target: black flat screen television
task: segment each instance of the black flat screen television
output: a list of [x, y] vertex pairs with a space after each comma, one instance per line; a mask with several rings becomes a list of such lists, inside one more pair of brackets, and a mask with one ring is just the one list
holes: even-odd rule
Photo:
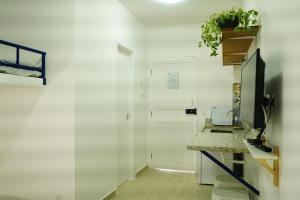
[[257, 49], [255, 53], [242, 65], [241, 72], [241, 102], [240, 113], [242, 124], [246, 124], [252, 128], [258, 129], [262, 130], [265, 129], [265, 120], [263, 108], [264, 92], [265, 63], [261, 57], [260, 53], [260, 49]]

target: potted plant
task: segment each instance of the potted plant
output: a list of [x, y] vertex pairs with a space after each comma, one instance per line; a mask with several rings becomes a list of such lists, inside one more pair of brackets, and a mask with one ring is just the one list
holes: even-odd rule
[[203, 44], [210, 48], [211, 48], [211, 56], [215, 56], [218, 55], [217, 50], [218, 46], [222, 43], [222, 29], [232, 27], [236, 31], [247, 31], [251, 32], [253, 27], [258, 25], [258, 12], [255, 10], [251, 10], [245, 11], [241, 8], [237, 10], [233, 9], [224, 11], [218, 14], [213, 14], [210, 18], [210, 20], [206, 22], [201, 26], [202, 32], [201, 36], [202, 40], [198, 43], [200, 48]]

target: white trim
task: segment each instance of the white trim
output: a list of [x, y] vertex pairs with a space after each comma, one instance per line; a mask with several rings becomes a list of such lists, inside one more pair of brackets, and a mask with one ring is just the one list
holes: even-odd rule
[[149, 166], [150, 162], [149, 162], [142, 167], [135, 171], [135, 175], [136, 174], [138, 173], [146, 167]]
[[117, 191], [117, 188], [116, 188], [112, 190], [105, 195], [101, 198], [99, 199], [102, 200], [103, 200], [113, 193]]
[[179, 170], [169, 169], [155, 168], [154, 169], [165, 172], [170, 172], [183, 173], [187, 173], [194, 174], [197, 172], [193, 171]]

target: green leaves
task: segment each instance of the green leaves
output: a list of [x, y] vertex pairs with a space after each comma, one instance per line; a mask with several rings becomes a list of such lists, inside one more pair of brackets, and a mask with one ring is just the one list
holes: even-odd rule
[[215, 56], [218, 55], [217, 52], [217, 48], [221, 42], [221, 37], [222, 37], [220, 28], [219, 28], [215, 18], [213, 17], [210, 18], [212, 19], [201, 26], [202, 32], [201, 36], [202, 40], [202, 41], [199, 42], [199, 47], [202, 47], [202, 44], [206, 45], [206, 46], [211, 48], [212, 52], [211, 51], [211, 56]]
[[204, 23], [201, 27], [202, 32], [201, 35], [201, 40], [198, 45], [200, 48], [204, 45], [210, 48], [211, 48], [211, 56], [217, 56], [218, 54], [217, 49], [218, 51], [218, 47], [222, 42], [222, 33], [218, 23], [224, 23], [224, 22], [229, 20], [233, 21], [237, 19], [239, 20], [239, 23], [237, 27], [235, 27], [235, 31], [250, 31], [251, 33], [251, 27], [254, 26], [258, 25], [258, 13], [256, 10], [252, 10], [244, 11], [244, 10], [240, 8], [236, 10], [234, 8], [230, 10], [226, 10], [221, 13], [218, 14], [214, 14], [210, 16], [210, 20]]

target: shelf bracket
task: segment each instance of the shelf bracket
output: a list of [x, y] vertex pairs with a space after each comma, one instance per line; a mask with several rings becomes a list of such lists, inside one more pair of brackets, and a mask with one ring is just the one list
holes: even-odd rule
[[217, 159], [206, 151], [200, 151], [200, 152], [216, 164], [229, 174], [242, 184], [258, 196], [260, 195], [260, 192], [253, 186], [246, 181], [241, 177], [239, 176], [233, 171]]
[[279, 148], [277, 147], [275, 147], [273, 151], [274, 154], [278, 156], [278, 159], [277, 160], [273, 160], [273, 166], [270, 166], [268, 162], [264, 159], [257, 159], [262, 166], [268, 171], [272, 174], [273, 178], [273, 184], [275, 187], [279, 187]]
[[239, 164], [245, 165], [246, 163], [246, 161], [240, 161], [236, 160], [226, 159], [223, 153], [224, 152], [220, 152], [221, 159], [223, 163], [226, 163]]

